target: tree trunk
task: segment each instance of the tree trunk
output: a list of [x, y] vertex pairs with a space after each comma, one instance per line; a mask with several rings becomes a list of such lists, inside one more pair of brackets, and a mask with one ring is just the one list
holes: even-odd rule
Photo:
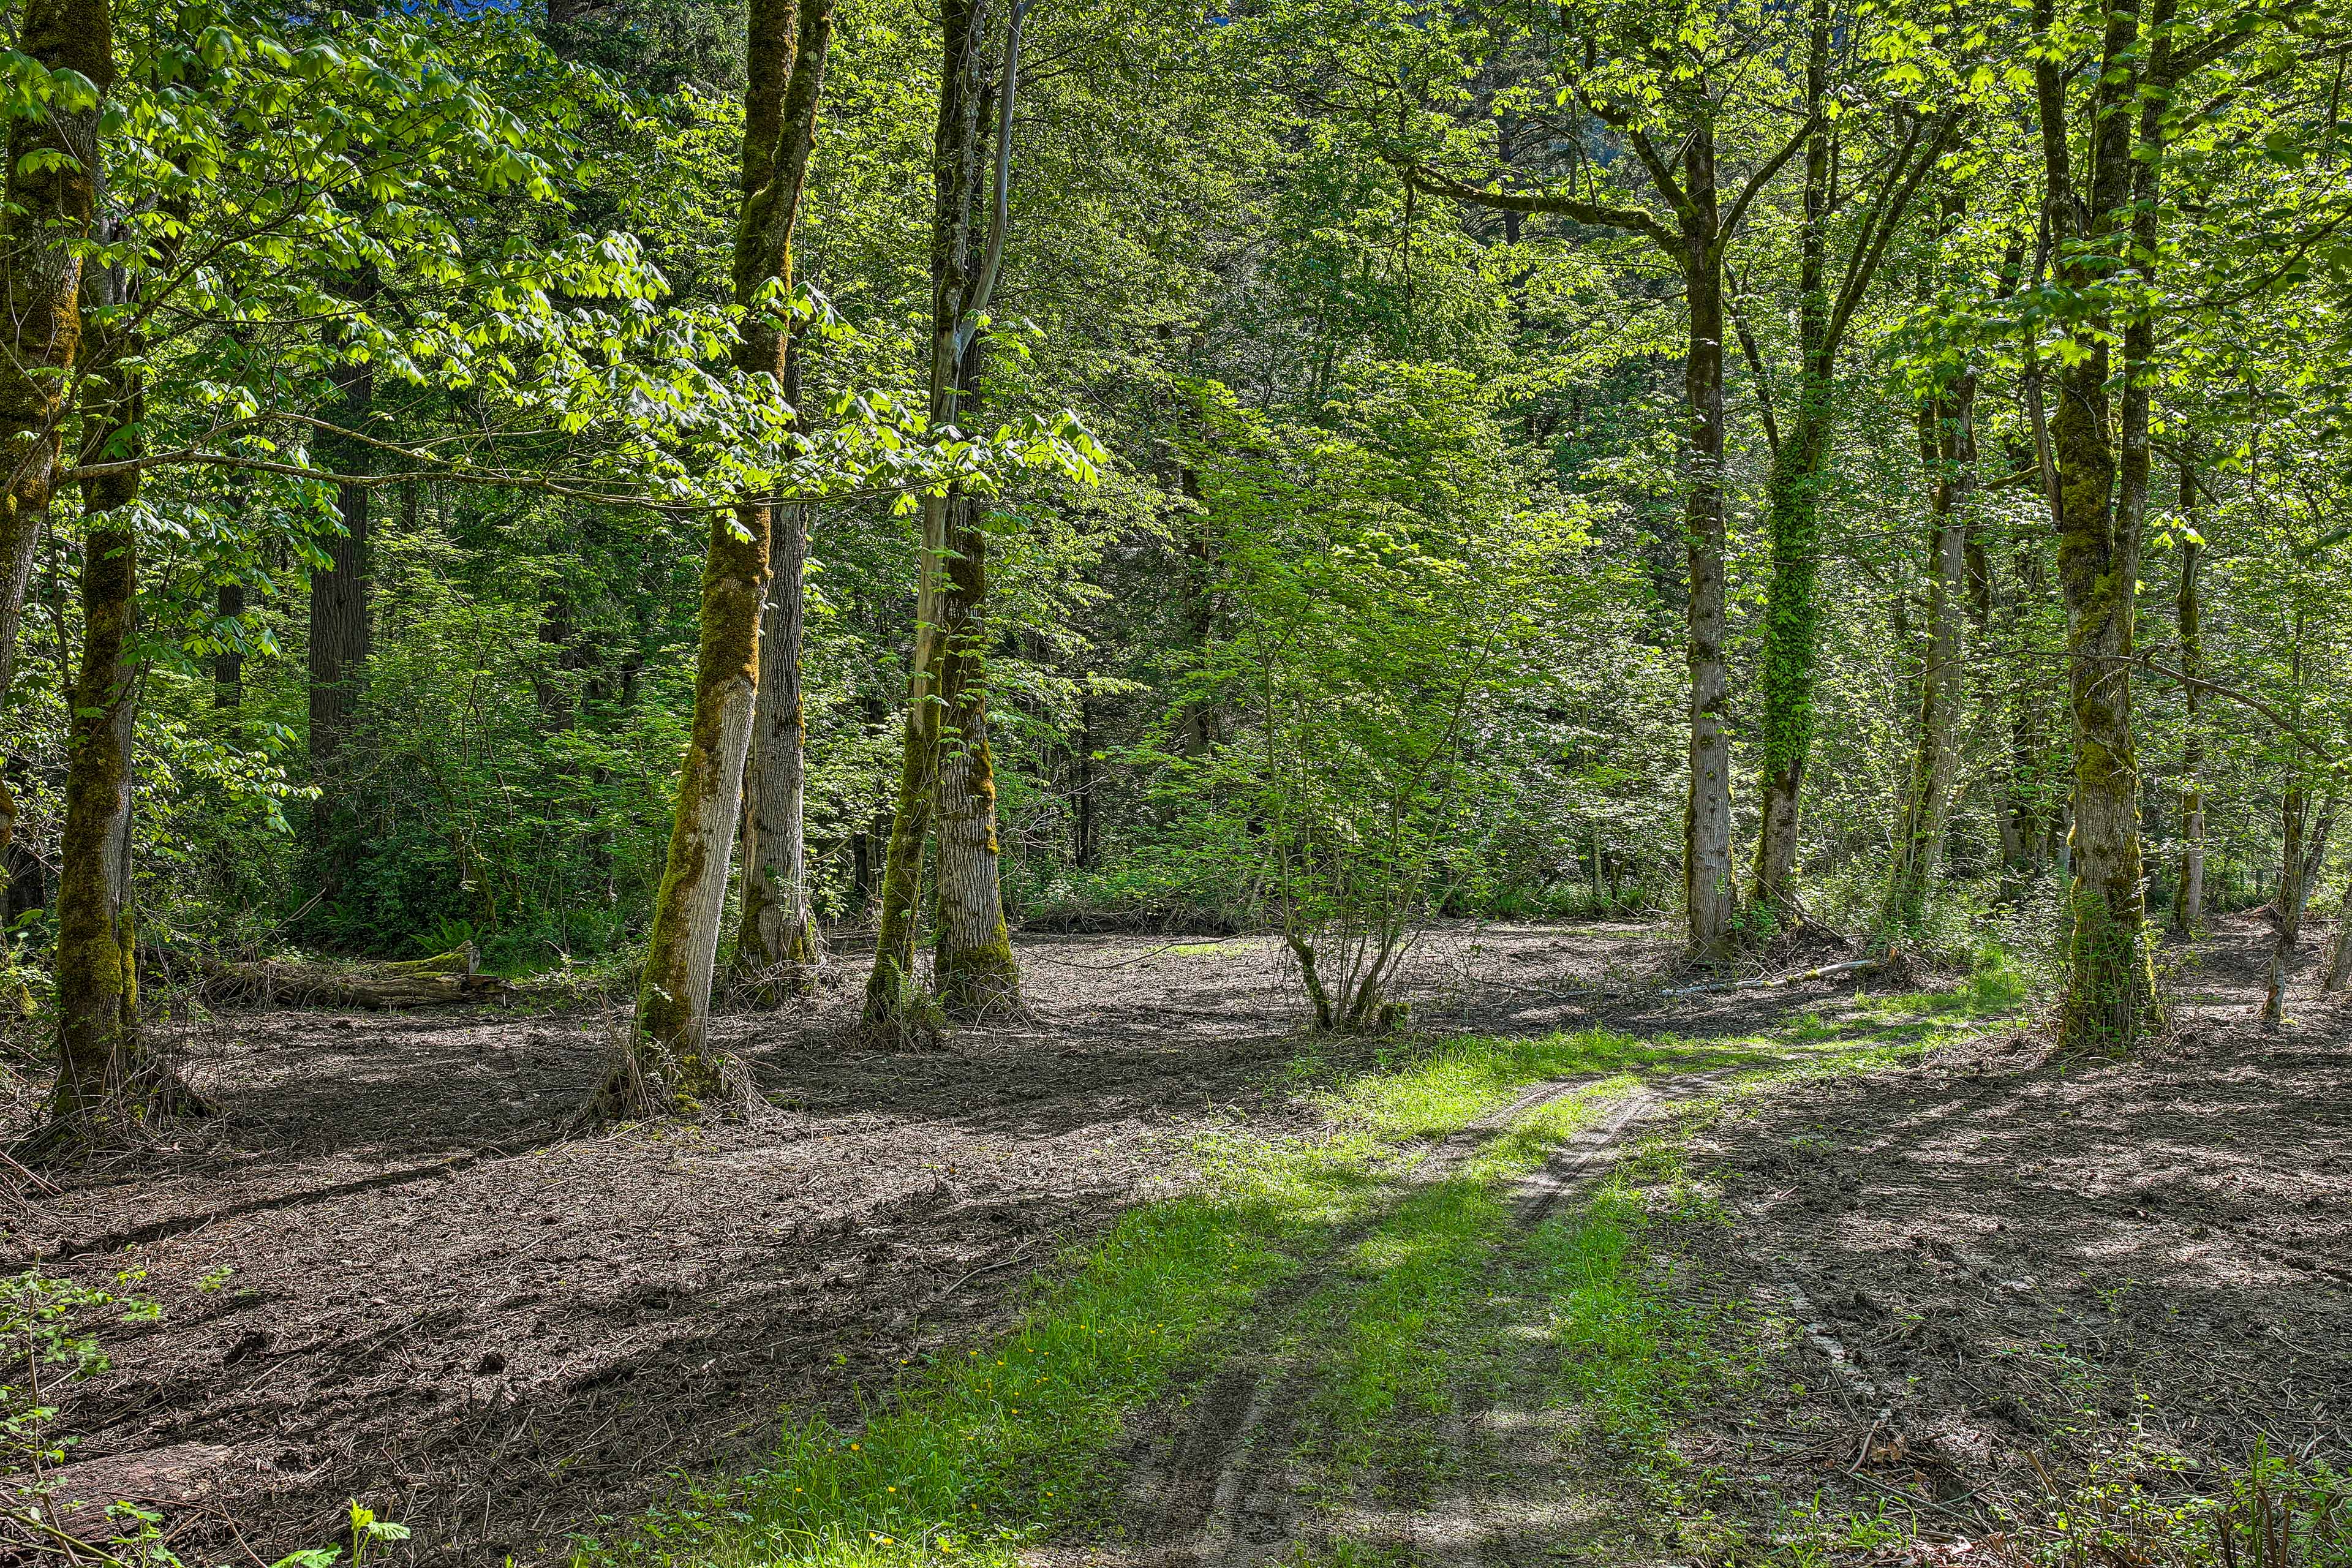
[[2339, 909], [2334, 931], [2323, 968], [2320, 987], [2323, 994], [2336, 994], [2352, 986], [2352, 869], [2347, 869], [2347, 886]]
[[[670, 1108], [691, 1114], [721, 1095], [735, 1095], [729, 1061], [707, 1039], [709, 998], [760, 672], [759, 632], [768, 589], [772, 508], [749, 505], [713, 513], [702, 582], [693, 717], [679, 777], [677, 806], [656, 904], [632, 1039], [582, 1115], [592, 1121]], [[741, 206], [737, 223], [732, 283], [737, 302], [753, 311], [735, 354], [739, 369], [783, 380], [786, 334], [775, 317], [753, 307], [772, 283], [791, 287], [793, 234], [813, 152], [820, 96], [833, 23], [833, 0], [753, 1], [749, 15]]]
[[[2059, 1025], [2062, 1046], [2126, 1053], [2160, 1023], [2160, 1009], [2147, 937], [2129, 674], [2147, 479], [2149, 372], [2155, 329], [2147, 310], [2136, 311], [2124, 324], [2123, 405], [2111, 425], [2110, 315], [2102, 305], [2074, 333], [2076, 354], [2061, 369], [2051, 438], [2060, 481], [2059, 573], [2068, 629], [2068, 702], [2074, 742], [2067, 973]], [[2141, 29], [2137, 4], [2112, 0], [2102, 46], [2108, 67], [2095, 88], [2085, 188], [2078, 195], [2073, 177], [2063, 68], [2053, 58], [2036, 62], [2036, 75], [2053, 216], [2062, 228], [2060, 284], [2095, 300], [2112, 284], [2108, 262], [2130, 228], [2129, 255], [2154, 258], [2163, 94], [2148, 94], [2137, 123], [2127, 110], [2137, 87]], [[2149, 73], [2161, 79], [2168, 65], [2171, 0], [2155, 0], [2157, 20]], [[2036, 15], [2046, 22], [2053, 0], [2037, 0]]]
[[1093, 766], [1094, 731], [1092, 703], [1082, 696], [1078, 709], [1079, 723], [1076, 747], [1073, 834], [1073, 860], [1079, 870], [1091, 869], [1095, 862], [1096, 815], [1094, 794], [1096, 785]]
[[1012, 951], [1001, 898], [995, 789], [986, 727], [985, 665], [986, 537], [977, 525], [978, 507], [968, 498], [959, 497], [951, 514], [956, 525], [947, 573], [940, 685], [944, 728], [939, 759], [938, 887], [940, 916], [935, 952], [935, 979], [943, 1009], [951, 1017], [969, 1019], [1004, 1014], [1021, 1006], [1021, 975]]
[[[81, 576], [83, 642], [71, 697], [58, 912], [57, 985], [59, 1067], [49, 1106], [50, 1137], [79, 1144], [114, 1142], [152, 1117], [194, 1108], [190, 1096], [142, 1049], [139, 1033], [135, 930], [131, 885], [132, 774], [136, 675], [126, 658], [136, 619], [139, 469], [131, 468], [85, 479], [82, 501], [89, 524]], [[142, 395], [136, 373], [123, 367], [139, 351], [135, 340], [92, 343], [100, 363], [89, 393], [81, 458], [91, 466], [136, 458], [142, 447]], [[107, 289], [117, 302], [124, 296], [118, 274]]]
[[[1798, 287], [1799, 380], [1791, 428], [1773, 452], [1765, 518], [1771, 563], [1759, 674], [1762, 699], [1760, 817], [1755, 871], [1755, 903], [1761, 909], [1793, 917], [1801, 781], [1813, 731], [1812, 700], [1817, 659], [1820, 491], [1827, 458], [1835, 349], [1826, 281], [1826, 224], [1831, 196], [1832, 127], [1819, 117], [1807, 138]], [[1821, 117], [1827, 87], [1831, 22], [1827, 0], [1811, 0], [1807, 79], [1807, 112]]]
[[810, 897], [804, 838], [805, 732], [800, 658], [804, 613], [804, 580], [810, 507], [782, 508], [772, 546], [773, 562], [761, 635], [761, 669], [745, 792], [741, 921], [737, 948], [737, 964], [760, 975], [772, 1000], [807, 994], [814, 986], [824, 952]]
[[[941, 877], [957, 879], [958, 903], [970, 903], [954, 940], [959, 950], [977, 952], [974, 973], [994, 966], [985, 927], [1003, 924], [996, 887], [992, 782], [987, 772], [983, 717], [976, 704], [945, 715], [951, 641], [950, 598], [961, 601], [956, 616], [972, 616], [985, 590], [984, 565], [975, 546], [973, 565], [984, 568], [959, 592], [950, 579], [950, 559], [963, 566], [960, 542], [978, 536], [962, 520], [968, 504], [960, 492], [924, 500], [914, 644], [901, 773], [883, 873], [877, 947], [863, 1012], [869, 1028], [898, 1032], [928, 1025], [913, 964], [924, 848], [941, 799], [942, 723], [971, 730], [978, 744], [964, 752], [957, 805], [958, 866]], [[984, 53], [988, 30], [985, 0], [948, 0], [942, 10], [942, 68], [934, 145], [934, 206], [931, 240], [932, 333], [929, 409], [933, 427], [955, 426], [976, 384], [979, 321], [992, 296], [1005, 237], [1013, 102], [1025, 0], [1016, 0], [1008, 16], [1001, 84], [991, 93]], [[989, 187], [984, 133], [992, 98], [997, 114], [993, 205], [984, 248], [977, 244], [979, 213]], [[959, 666], [959, 700], [973, 674]], [[1002, 959], [1018, 988], [1007, 945]]]
[[2203, 922], [2205, 894], [2205, 806], [2201, 778], [2204, 763], [2204, 741], [2201, 723], [2203, 651], [2198, 576], [2202, 547], [2196, 536], [2195, 480], [2192, 467], [2185, 459], [2180, 465], [2180, 505], [2189, 535], [2180, 542], [2180, 580], [2177, 600], [2177, 625], [2179, 642], [2185, 707], [2182, 786], [2180, 803], [2182, 846], [2179, 889], [2174, 900], [2172, 925], [2182, 934], [2193, 933]]
[[[242, 704], [244, 655], [234, 642], [226, 643], [214, 657], [215, 708], [222, 710], [236, 710]], [[217, 616], [226, 626], [238, 622], [245, 612], [245, 592], [242, 584], [224, 583], [217, 589]], [[231, 629], [224, 635], [232, 637], [238, 634]]]
[[[0, 210], [0, 701], [5, 701], [12, 681], [24, 601], [58, 470], [61, 435], [82, 335], [83, 245], [94, 218], [99, 128], [103, 99], [114, 80], [110, 0], [27, 0], [16, 43], [17, 50], [48, 70], [77, 70], [98, 89], [101, 103], [71, 110], [52, 102], [43, 112], [9, 120], [4, 203]], [[11, 839], [17, 812], [12, 795], [0, 784], [0, 847]]]
[[[1728, 689], [1724, 650], [1727, 630], [1723, 448], [1723, 310], [1720, 258], [1711, 235], [1696, 242], [1685, 285], [1690, 318], [1685, 376], [1688, 406], [1685, 540], [1690, 590], [1687, 620], [1689, 772], [1685, 847], [1685, 902], [1691, 951], [1701, 958], [1720, 958], [1731, 946], [1734, 913]], [[1687, 157], [1694, 202], [1704, 189], [1710, 213], [1713, 205], [1712, 146], [1702, 132], [1694, 136]]]
[[2308, 896], [2307, 844], [2310, 814], [2308, 792], [2298, 783], [2286, 791], [2282, 814], [2284, 845], [2281, 882], [2276, 901], [2276, 933], [2270, 962], [2268, 983], [2259, 1021], [2275, 1026], [2282, 1019], [2285, 994]]
[[1976, 376], [1971, 373], [1959, 377], [1942, 395], [1925, 400], [1920, 412], [1922, 457], [1929, 468], [1931, 527], [1927, 650], [1921, 675], [1918, 730], [1909, 778], [1898, 821], [1893, 868], [1879, 923], [1890, 941], [1919, 934], [1940, 868], [1953, 775], [1957, 765], [1968, 563], [1967, 538], [1973, 497], [1976, 449], [1973, 425]]

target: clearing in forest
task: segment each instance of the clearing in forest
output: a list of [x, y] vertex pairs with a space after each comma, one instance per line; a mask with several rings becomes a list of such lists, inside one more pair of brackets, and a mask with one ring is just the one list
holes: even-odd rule
[[[768, 1107], [745, 1126], [558, 1137], [599, 1056], [593, 1020], [229, 1016], [199, 1040], [194, 1070], [227, 1110], [185, 1140], [12, 1215], [11, 1247], [47, 1272], [103, 1283], [130, 1269], [163, 1318], [109, 1335], [114, 1370], [72, 1394], [73, 1479], [88, 1490], [156, 1498], [187, 1562], [333, 1541], [352, 1497], [409, 1526], [416, 1563], [1536, 1563], [1926, 1561], [2063, 1549], [2062, 1527], [2177, 1496], [2228, 1503], [2260, 1454], [2273, 1490], [2344, 1459], [2352, 1412], [2352, 1233], [2339, 1200], [2352, 1140], [2336, 1017], [2253, 1032], [2258, 928], [2216, 938], [2189, 983], [2190, 1027], [2158, 1062], [2129, 1067], [2042, 1060], [2008, 971], [1894, 994], [1867, 978], [1675, 998], [1643, 984], [1672, 942], [1656, 931], [1514, 929], [1452, 934], [1414, 975], [1421, 1034], [1343, 1045], [1290, 1033], [1269, 956], [1253, 942], [1026, 938], [1037, 1017], [928, 1053], [845, 1052], [834, 1000], [803, 1020], [730, 1019]], [[2128, 1529], [2212, 1535], [2206, 1513], [2172, 1525], [2149, 1511]]]

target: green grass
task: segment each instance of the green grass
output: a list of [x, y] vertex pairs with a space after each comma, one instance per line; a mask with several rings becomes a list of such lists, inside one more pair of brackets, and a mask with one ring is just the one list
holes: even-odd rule
[[[1660, 1350], [1661, 1316], [1634, 1265], [1623, 1195], [1516, 1237], [1506, 1203], [1509, 1185], [1635, 1078], [1720, 1068], [1762, 1076], [1827, 1070], [1911, 1053], [1925, 1040], [1900, 1007], [1858, 1027], [1799, 1028], [1772, 1036], [1705, 1042], [1580, 1030], [1533, 1039], [1475, 1037], [1397, 1043], [1370, 1069], [1339, 1076], [1311, 1053], [1294, 1065], [1293, 1081], [1312, 1087], [1329, 1121], [1321, 1136], [1268, 1140], [1237, 1128], [1196, 1144], [1191, 1191], [1131, 1211], [1107, 1236], [1035, 1280], [1020, 1324], [998, 1342], [908, 1367], [895, 1387], [873, 1391], [863, 1419], [841, 1423], [788, 1415], [774, 1450], [752, 1474], [680, 1481], [670, 1504], [579, 1536], [576, 1561], [724, 1568], [966, 1563], [1008, 1565], [1032, 1542], [1108, 1521], [1116, 1504], [1108, 1459], [1130, 1419], [1199, 1370], [1273, 1288], [1350, 1246], [1337, 1279], [1298, 1310], [1297, 1329], [1318, 1344], [1315, 1400], [1337, 1470], [1441, 1461], [1426, 1436], [1463, 1364], [1493, 1350], [1496, 1269], [1517, 1270], [1522, 1289], [1558, 1304], [1550, 1328], [1570, 1390], [1605, 1427], [1631, 1433], [1688, 1366]], [[1593, 1083], [1522, 1120], [1443, 1178], [1413, 1185], [1402, 1178], [1410, 1145], [1454, 1132], [1536, 1081], [1585, 1077]]]

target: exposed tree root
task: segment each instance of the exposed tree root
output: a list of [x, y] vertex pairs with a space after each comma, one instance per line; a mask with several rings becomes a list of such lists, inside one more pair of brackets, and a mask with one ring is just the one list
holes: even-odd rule
[[13, 1162], [35, 1168], [79, 1163], [98, 1156], [137, 1150], [153, 1142], [158, 1122], [208, 1117], [215, 1108], [167, 1064], [149, 1058], [92, 1096], [78, 1097], [61, 1107], [54, 1101], [49, 1115], [8, 1152]]
[[749, 1067], [735, 1056], [712, 1052], [719, 1068], [716, 1091], [696, 1096], [680, 1091], [678, 1065], [667, 1050], [640, 1033], [632, 1020], [619, 1026], [607, 1026], [607, 1055], [596, 1087], [566, 1123], [568, 1131], [579, 1132], [621, 1124], [674, 1118], [705, 1121], [742, 1118], [759, 1100]]

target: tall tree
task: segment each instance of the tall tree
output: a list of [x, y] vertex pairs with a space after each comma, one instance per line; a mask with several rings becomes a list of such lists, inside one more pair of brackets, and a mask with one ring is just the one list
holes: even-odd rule
[[1673, 70], [1674, 39], [1654, 44], [1663, 57], [1658, 103], [1592, 96], [1589, 110], [1623, 140], [1667, 216], [1558, 192], [1522, 192], [1471, 184], [1418, 163], [1402, 166], [1404, 178], [1424, 192], [1508, 212], [1549, 214], [1643, 236], [1666, 258], [1681, 279], [1687, 311], [1684, 363], [1685, 551], [1688, 578], [1687, 637], [1689, 765], [1683, 866], [1684, 906], [1691, 951], [1704, 958], [1722, 957], [1732, 945], [1735, 912], [1727, 605], [1724, 370], [1726, 251], [1758, 195], [1811, 138], [1811, 121], [1762, 160], [1725, 196], [1717, 159], [1718, 92], [1705, 73]]
[[[814, 987], [824, 953], [812, 901], [805, 847], [806, 742], [802, 666], [811, 506], [797, 503], [779, 509], [772, 540], [772, 566], [760, 634], [760, 675], [744, 792], [740, 914], [736, 960], [772, 1001], [806, 994]], [[786, 350], [785, 393], [801, 424], [801, 351], [797, 332]]]
[[[1754, 878], [1754, 902], [1785, 915], [1793, 914], [1801, 784], [1813, 739], [1821, 615], [1818, 604], [1823, 493], [1835, 429], [1837, 362], [1851, 324], [1915, 195], [1957, 132], [1962, 110], [1955, 105], [1937, 116], [1904, 114], [1902, 134], [1870, 177], [1843, 184], [1866, 192], [1835, 286], [1830, 279], [1830, 230], [1839, 190], [1843, 120], [1830, 118], [1832, 15], [1830, 0], [1810, 0], [1805, 96], [1808, 121], [1797, 299], [1799, 363], [1788, 429], [1773, 435], [1765, 521], [1771, 555], [1759, 675], [1761, 692], [1759, 826]], [[1740, 338], [1760, 380], [1765, 373], [1752, 336], [1743, 329]]]
[[[344, 879], [346, 845], [340, 843], [338, 771], [358, 707], [371, 641], [370, 565], [372, 489], [365, 481], [373, 468], [373, 447], [359, 437], [374, 410], [375, 378], [370, 352], [352, 345], [364, 334], [355, 320], [336, 328], [340, 353], [331, 374], [335, 416], [349, 433], [336, 435], [324, 443], [335, 471], [348, 476], [335, 489], [339, 531], [320, 542], [328, 567], [310, 574], [308, 657], [310, 756], [313, 780], [322, 792], [311, 816], [311, 851], [320, 884], [331, 893]], [[355, 318], [364, 317], [381, 294], [378, 268], [370, 264], [355, 271], [342, 290]]]
[[[700, 594], [693, 717], [678, 780], [677, 804], [628, 1050], [613, 1064], [583, 1115], [593, 1119], [664, 1109], [695, 1111], [729, 1092], [728, 1063], [708, 1040], [709, 997], [760, 672], [760, 629], [769, 586], [772, 506], [753, 501], [712, 513]], [[740, 369], [783, 379], [788, 332], [774, 296], [791, 286], [793, 235], [814, 147], [820, 99], [834, 20], [834, 0], [753, 0], [748, 15], [740, 205], [736, 221], [731, 283], [734, 299], [745, 313], [735, 359]]]
[[[101, 102], [115, 79], [110, 0], [26, 0], [16, 49], [44, 71], [39, 100], [9, 121], [4, 210], [0, 210], [0, 701], [11, 685], [24, 601], [59, 464], [63, 422], [81, 341], [85, 242], [94, 220]], [[0, 785], [0, 844], [13, 836], [17, 810], [13, 795]]]
[[[919, 1021], [923, 1009], [914, 959], [925, 846], [937, 818], [941, 827], [940, 979], [960, 1011], [975, 1011], [1018, 997], [1018, 971], [1011, 953], [997, 883], [994, 801], [979, 659], [986, 584], [985, 548], [972, 498], [960, 489], [925, 497], [914, 644], [901, 769], [883, 877], [877, 948], [864, 1005], [868, 1026], [898, 1031]], [[942, 11], [942, 64], [933, 154], [932, 296], [929, 408], [934, 426], [952, 426], [973, 405], [984, 321], [1002, 269], [1009, 210], [1013, 122], [1026, 0], [1014, 0], [1006, 19], [1000, 79], [991, 88], [987, 0], [949, 0]], [[986, 136], [992, 100], [996, 118], [992, 184]]]

